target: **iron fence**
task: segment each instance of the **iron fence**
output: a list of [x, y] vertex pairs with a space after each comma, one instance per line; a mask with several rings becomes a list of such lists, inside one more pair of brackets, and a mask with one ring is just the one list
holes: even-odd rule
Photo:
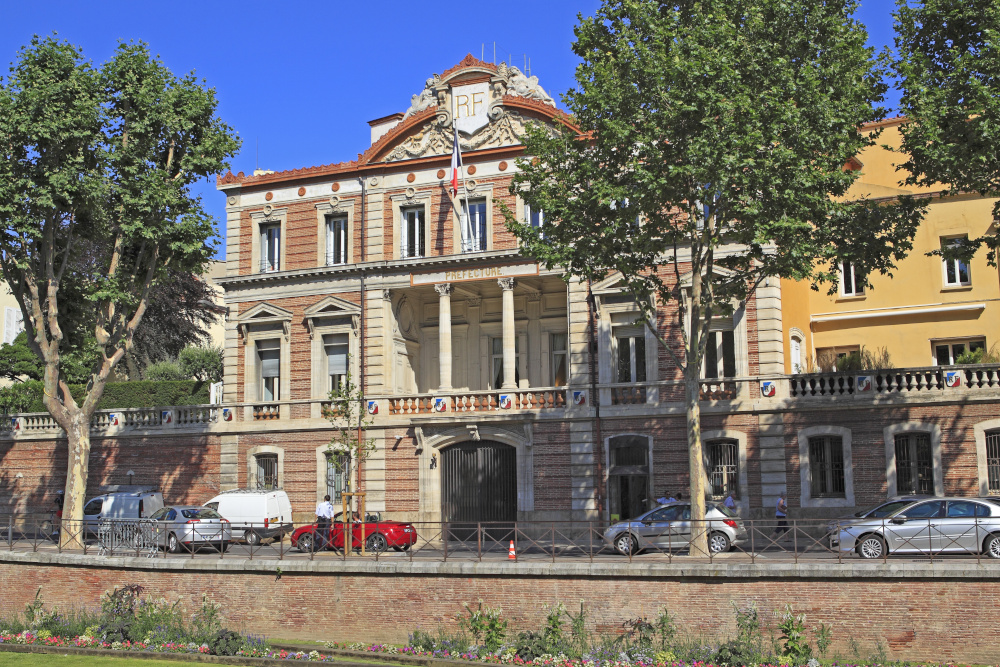
[[327, 535], [318, 535], [315, 523], [246, 526], [246, 535], [251, 531], [270, 536], [258, 542], [244, 539], [244, 529], [202, 535], [197, 542], [177, 545], [177, 553], [170, 553], [169, 537], [154, 520], [108, 520], [93, 524], [59, 521], [39, 515], [5, 515], [0, 522], [0, 550], [95, 554], [103, 556], [141, 556], [153, 558], [206, 558], [344, 560], [355, 558], [378, 560], [497, 562], [670, 562], [679, 557], [685, 562], [825, 562], [915, 560], [932, 562], [944, 559], [973, 558], [979, 563], [1000, 563], [1000, 523], [971, 517], [948, 528], [941, 519], [910, 519], [901, 524], [889, 519], [865, 522], [800, 520], [729, 520], [737, 525], [725, 527], [723, 519], [675, 522], [665, 525], [646, 525], [636, 522], [616, 528], [594, 522], [414, 522], [409, 524], [381, 521], [332, 524]]

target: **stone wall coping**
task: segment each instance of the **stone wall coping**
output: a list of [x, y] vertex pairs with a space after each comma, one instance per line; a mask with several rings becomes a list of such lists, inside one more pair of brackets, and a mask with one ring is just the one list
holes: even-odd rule
[[346, 560], [307, 560], [114, 557], [91, 555], [8, 551], [0, 553], [0, 562], [45, 566], [49, 565], [132, 570], [273, 574], [277, 577], [286, 574], [344, 575], [396, 575], [431, 576], [623, 578], [782, 579], [1000, 579], [1000, 562], [949, 559], [923, 562], [895, 561], [866, 563], [852, 556], [839, 563], [832, 560], [803, 560], [799, 562], [728, 562], [724, 556], [711, 563], [664, 562], [642, 562], [641, 557], [630, 563], [614, 561], [577, 563], [561, 562], [487, 562], [372, 560], [359, 557]]

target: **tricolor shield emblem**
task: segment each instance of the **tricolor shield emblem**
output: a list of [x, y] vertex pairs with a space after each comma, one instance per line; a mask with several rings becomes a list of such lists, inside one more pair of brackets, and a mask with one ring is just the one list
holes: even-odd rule
[[586, 405], [586, 392], [579, 390], [573, 390], [573, 405]]
[[371, 415], [378, 415], [378, 402], [375, 400], [368, 400], [367, 403], [367, 412]]
[[862, 376], [856, 376], [856, 391], [860, 393], [863, 392], [868, 392], [872, 390], [872, 377], [867, 375]]
[[510, 394], [501, 394], [499, 397], [499, 407], [502, 409], [509, 409], [512, 404], [512, 398]]
[[761, 381], [760, 385], [761, 393], [763, 397], [774, 397], [776, 393], [776, 383], [773, 381]]
[[442, 412], [447, 411], [447, 399], [443, 397], [435, 397], [433, 400], [433, 410], [436, 412]]
[[946, 371], [945, 376], [945, 383], [947, 387], [952, 388], [956, 388], [962, 385], [961, 373], [958, 371]]

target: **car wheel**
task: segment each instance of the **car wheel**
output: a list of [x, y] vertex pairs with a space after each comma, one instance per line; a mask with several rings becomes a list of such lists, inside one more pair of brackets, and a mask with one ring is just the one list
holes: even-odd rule
[[731, 544], [727, 535], [721, 532], [712, 532], [709, 537], [709, 544], [708, 544], [710, 553], [715, 554], [724, 553], [730, 550]]
[[1000, 558], [1000, 535], [989, 535], [984, 542], [983, 552], [991, 558], [996, 559]]
[[312, 550], [314, 541], [312, 533], [304, 533], [297, 539], [297, 549], [301, 552], [307, 553]]
[[261, 537], [256, 531], [252, 530], [246, 530], [244, 533], [244, 538], [247, 543], [252, 546], [259, 546], [261, 543]]
[[883, 538], [875, 534], [869, 534], [861, 537], [858, 542], [856, 547], [856, 551], [860, 557], [868, 559], [875, 559], [884, 557], [887, 553], [887, 547]]
[[616, 537], [614, 544], [617, 551], [624, 555], [629, 555], [634, 553], [637, 551], [638, 545], [634, 536], [626, 532]]
[[377, 553], [381, 553], [387, 550], [388, 547], [386, 539], [381, 533], [375, 533], [366, 539], [366, 550]]
[[177, 538], [175, 534], [171, 533], [168, 538], [167, 548], [170, 553], [179, 553], [181, 549], [181, 543]]

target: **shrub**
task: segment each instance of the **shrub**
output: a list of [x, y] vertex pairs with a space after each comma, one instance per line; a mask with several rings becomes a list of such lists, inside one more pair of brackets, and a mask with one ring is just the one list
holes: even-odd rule
[[173, 360], [155, 362], [148, 366], [145, 371], [144, 376], [145, 380], [152, 381], [179, 381], [189, 379], [182, 370], [178, 362]]
[[[119, 409], [170, 406], [201, 405], [208, 404], [210, 399], [210, 387], [208, 383], [190, 380], [160, 382], [144, 380], [132, 382], [108, 382], [97, 409]], [[43, 387], [41, 382], [23, 382], [24, 391], [32, 398], [25, 412], [45, 412], [46, 408], [42, 402]], [[70, 385], [71, 394], [80, 402], [85, 395], [85, 387], [81, 385]]]
[[221, 347], [200, 347], [190, 346], [182, 350], [178, 356], [178, 363], [184, 379], [192, 379], [208, 382], [218, 382], [222, 380], [223, 372], [223, 352]]
[[209, 644], [211, 654], [223, 656], [235, 656], [245, 643], [242, 635], [234, 631], [224, 629], [219, 631]]

